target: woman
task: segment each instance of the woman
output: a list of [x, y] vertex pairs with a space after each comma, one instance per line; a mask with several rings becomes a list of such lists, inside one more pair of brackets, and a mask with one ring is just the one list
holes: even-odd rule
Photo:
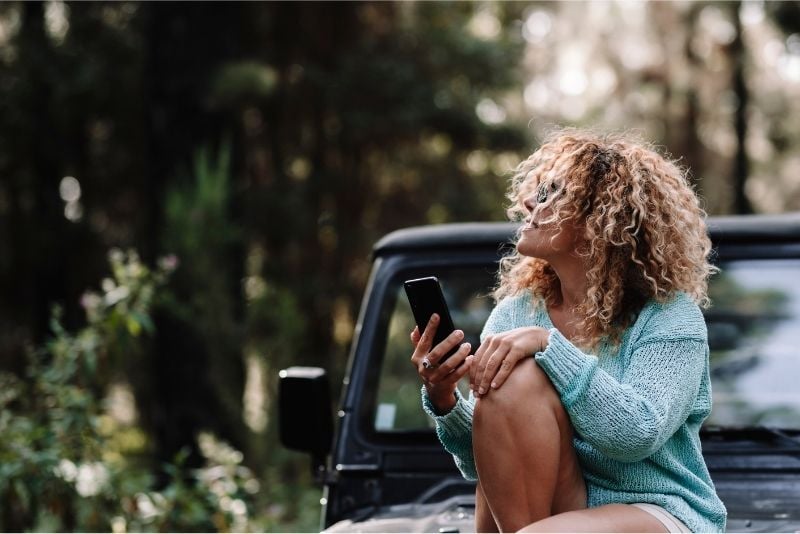
[[[463, 341], [463, 332], [456, 331], [434, 348], [430, 344], [439, 318], [434, 315], [422, 335], [416, 328], [411, 336], [415, 349], [411, 359], [423, 381], [423, 407], [436, 420], [437, 434], [466, 478], [476, 480], [476, 531], [668, 532], [725, 530], [726, 511], [715, 490], [702, 456], [698, 430], [711, 409], [707, 332], [699, 306], [708, 305], [707, 282], [714, 269], [707, 260], [711, 249], [703, 213], [683, 171], [648, 147], [619, 137], [600, 137], [586, 132], [568, 131], [555, 135], [518, 167], [510, 189], [508, 214], [514, 221], [524, 217], [515, 253], [501, 260], [496, 306], [485, 325], [480, 348], [473, 355], [467, 342], [439, 366], [442, 356]], [[469, 374], [471, 398], [463, 399], [455, 384]]]

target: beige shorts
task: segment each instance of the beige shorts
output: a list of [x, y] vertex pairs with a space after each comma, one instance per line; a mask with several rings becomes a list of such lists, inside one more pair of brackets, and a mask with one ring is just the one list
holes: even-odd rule
[[680, 521], [660, 506], [648, 503], [634, 503], [630, 506], [634, 506], [650, 514], [663, 524], [669, 533], [690, 533], [691, 531]]

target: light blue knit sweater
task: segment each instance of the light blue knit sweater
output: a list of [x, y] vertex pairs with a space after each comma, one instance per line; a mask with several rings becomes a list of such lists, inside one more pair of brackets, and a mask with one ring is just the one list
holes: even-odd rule
[[[645, 305], [634, 324], [625, 331], [620, 346], [600, 345], [597, 355], [584, 354], [555, 329], [544, 306], [534, 306], [529, 293], [499, 301], [488, 320], [480, 337], [524, 326], [540, 326], [551, 330], [547, 349], [535, 355], [536, 361], [551, 379], [575, 428], [574, 446], [586, 481], [589, 508], [611, 503], [651, 503], [661, 506], [683, 522], [694, 532], [725, 531], [726, 509], [716, 493], [701, 452], [699, 428], [711, 411], [711, 396], [706, 325], [698, 306], [685, 294], [680, 293], [666, 305], [651, 301]], [[442, 416], [436, 415], [423, 387], [423, 408], [436, 422], [437, 434], [445, 449], [452, 454], [464, 477], [474, 481], [477, 477], [472, 448], [472, 418], [474, 398], [466, 399], [457, 392], [458, 402], [450, 412]]]

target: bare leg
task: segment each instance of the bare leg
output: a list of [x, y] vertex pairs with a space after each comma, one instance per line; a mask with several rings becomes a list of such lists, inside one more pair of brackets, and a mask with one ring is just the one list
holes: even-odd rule
[[501, 532], [516, 531], [525, 526], [555, 514], [586, 507], [586, 489], [572, 444], [573, 431], [568, 417], [550, 381], [533, 359], [529, 358], [519, 363], [503, 385], [477, 401], [473, 417], [473, 445], [475, 461], [482, 490], [494, 518]]
[[494, 533], [499, 532], [498, 528], [486, 501], [480, 482], [477, 483], [476, 490], [476, 495], [475, 518], [476, 525], [475, 530], [479, 533]]

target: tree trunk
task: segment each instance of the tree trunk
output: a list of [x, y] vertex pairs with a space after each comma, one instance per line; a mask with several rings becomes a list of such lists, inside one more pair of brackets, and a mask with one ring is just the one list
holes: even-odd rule
[[746, 183], [749, 173], [749, 161], [746, 144], [747, 134], [747, 112], [749, 100], [749, 92], [745, 80], [745, 65], [746, 55], [742, 35], [742, 27], [739, 13], [741, 6], [741, 0], [728, 4], [735, 30], [735, 37], [729, 48], [730, 57], [733, 64], [732, 81], [732, 88], [736, 96], [737, 102], [734, 119], [734, 126], [737, 142], [737, 149], [734, 161], [733, 170], [734, 202], [733, 211], [738, 214], [748, 214], [753, 212], [752, 206], [746, 194]]
[[[195, 183], [192, 175], [194, 154], [202, 147], [208, 148], [213, 158], [225, 132], [224, 117], [207, 109], [208, 90], [220, 64], [236, 57], [246, 3], [204, 3], [187, 8], [181, 3], [143, 3], [145, 56], [143, 74], [145, 101], [147, 180], [145, 197], [149, 202], [144, 240], [145, 256], [152, 262], [163, 247], [164, 209], [163, 201], [168, 184], [178, 184], [181, 178], [189, 178], [188, 183]], [[236, 447], [241, 447], [245, 430], [242, 423], [241, 398], [244, 381], [241, 339], [229, 339], [222, 351], [219, 344], [206, 343], [209, 335], [220, 334], [203, 331], [203, 317], [180, 317], [166, 310], [160, 310], [155, 314], [157, 334], [150, 361], [149, 378], [143, 377], [139, 386], [150, 391], [137, 391], [137, 400], [143, 404], [142, 411], [155, 437], [158, 461], [170, 462], [181, 448], [187, 447], [196, 452], [189, 459], [190, 464], [199, 464], [195, 440], [197, 433], [204, 429], [215, 431]], [[173, 277], [172, 286], [179, 300], [195, 313], [207, 317], [220, 314], [220, 324], [241, 323], [241, 309], [232, 304], [231, 309], [197, 310], [192, 307], [193, 284], [201, 283], [179, 269]], [[217, 275], [224, 280], [229, 303], [240, 302], [239, 283], [243, 259], [240, 247], [231, 247], [224, 251], [214, 250], [207, 253], [221, 255], [214, 260], [223, 267]], [[190, 264], [192, 258], [180, 258]]]

